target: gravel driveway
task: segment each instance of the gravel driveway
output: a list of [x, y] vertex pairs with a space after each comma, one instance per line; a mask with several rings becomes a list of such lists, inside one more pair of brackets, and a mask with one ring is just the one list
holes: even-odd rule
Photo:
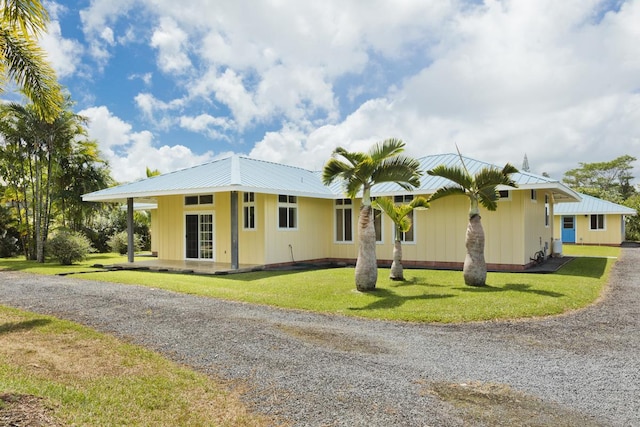
[[[137, 343], [210, 374], [242, 382], [247, 387], [246, 400], [255, 410], [301, 426], [455, 426], [484, 424], [469, 415], [468, 394], [451, 398], [448, 394], [471, 388], [486, 396], [492, 390], [502, 390], [494, 400], [480, 401], [490, 412], [501, 405], [530, 399], [553, 409], [564, 421], [548, 421], [554, 425], [571, 425], [579, 420], [582, 425], [640, 426], [640, 248], [625, 248], [611, 275], [611, 285], [604, 299], [592, 307], [572, 314], [541, 320], [445, 325], [395, 323], [322, 315], [178, 294], [149, 288], [88, 281], [65, 277], [36, 276], [17, 272], [0, 272], [0, 304], [73, 320]], [[537, 422], [521, 420], [514, 425], [547, 424], [538, 417]]]

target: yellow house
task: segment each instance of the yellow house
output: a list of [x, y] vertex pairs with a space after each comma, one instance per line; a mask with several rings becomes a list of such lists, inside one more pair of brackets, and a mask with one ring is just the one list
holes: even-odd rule
[[[114, 187], [84, 195], [84, 201], [127, 202], [131, 213], [134, 203], [154, 203], [157, 207], [152, 215], [153, 247], [159, 260], [174, 261], [194, 260], [227, 263], [233, 268], [243, 265], [270, 266], [303, 262], [354, 262], [357, 255], [357, 223], [360, 200], [346, 199], [339, 183], [329, 186], [322, 185], [320, 172], [235, 155], [230, 157], [194, 167]], [[486, 258], [489, 270], [522, 270], [531, 264], [531, 259], [540, 249], [550, 255], [554, 237], [553, 210], [557, 203], [580, 201], [579, 195], [556, 180], [523, 172], [514, 175], [518, 188], [500, 187], [501, 197], [497, 212], [481, 211], [486, 237]], [[465, 236], [469, 206], [467, 197], [452, 197], [434, 201], [428, 210], [413, 212], [413, 228], [403, 235], [403, 265], [408, 266], [443, 268], [461, 268], [465, 255]], [[372, 196], [391, 196], [398, 202], [404, 202], [419, 194], [426, 197], [448, 182], [442, 178], [424, 175], [419, 188], [409, 192], [394, 184], [381, 184], [372, 188]], [[377, 241], [377, 257], [381, 265], [391, 263], [395, 228], [388, 218], [380, 214], [376, 219]], [[441, 164], [460, 164], [458, 154], [425, 156], [419, 160], [424, 171]], [[465, 157], [465, 164], [471, 173], [491, 165]]]
[[625, 216], [636, 215], [636, 211], [631, 208], [580, 193], [582, 200], [578, 202], [566, 203], [556, 206], [554, 213], [554, 239], [561, 239], [562, 243], [574, 244], [601, 245], [619, 245], [625, 240]]

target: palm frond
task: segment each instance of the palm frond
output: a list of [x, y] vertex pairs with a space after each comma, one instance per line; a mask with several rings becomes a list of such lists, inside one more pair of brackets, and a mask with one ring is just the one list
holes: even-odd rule
[[427, 170], [427, 174], [433, 176], [438, 176], [449, 180], [453, 182], [463, 188], [469, 190], [473, 188], [473, 177], [464, 169], [458, 166], [452, 166], [440, 165], [428, 171]]
[[478, 189], [477, 194], [479, 203], [490, 211], [495, 211], [497, 208], [497, 202], [499, 199], [499, 193], [496, 186], [485, 186], [484, 188]]
[[429, 197], [428, 201], [429, 203], [435, 200], [446, 197], [456, 195], [461, 195], [468, 196], [467, 190], [460, 186], [445, 186], [440, 188], [434, 193]]
[[341, 161], [335, 158], [330, 158], [325, 165], [323, 169], [322, 176], [322, 181], [324, 185], [329, 185], [337, 179], [340, 178], [346, 179], [345, 175], [349, 173], [352, 169], [352, 167]]
[[417, 197], [416, 197], [409, 203], [409, 207], [412, 209], [418, 209], [422, 208], [426, 209], [430, 207], [428, 202], [426, 198], [419, 196]]
[[374, 144], [369, 151], [369, 155], [374, 162], [378, 163], [384, 160], [397, 155], [404, 151], [405, 143], [399, 139], [390, 138], [380, 142]]
[[21, 36], [18, 32], [0, 25], [0, 35], [2, 51], [0, 52], [6, 65], [5, 71], [11, 79], [15, 81], [24, 93], [33, 103], [39, 114], [48, 122], [52, 121], [62, 109], [63, 102], [62, 89], [57, 80], [55, 72], [47, 62], [45, 58], [45, 53], [36, 40], [32, 40]]

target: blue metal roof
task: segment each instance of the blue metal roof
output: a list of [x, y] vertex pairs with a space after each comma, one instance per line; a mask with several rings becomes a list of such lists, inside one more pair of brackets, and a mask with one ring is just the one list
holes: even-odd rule
[[[210, 193], [232, 191], [249, 191], [270, 194], [286, 194], [322, 198], [339, 198], [344, 197], [343, 185], [338, 181], [328, 186], [322, 185], [321, 172], [260, 160], [238, 155], [233, 156], [185, 169], [117, 186], [83, 195], [84, 201], [123, 201], [131, 197], [141, 202], [152, 202], [159, 196], [165, 195]], [[422, 178], [420, 187], [412, 191], [413, 194], [431, 194], [441, 187], [451, 183], [446, 179], [427, 175], [426, 171], [442, 164], [449, 166], [461, 166], [460, 156], [456, 154], [446, 154], [428, 156], [418, 159], [425, 174]], [[556, 201], [568, 200], [573, 201], [581, 200], [578, 195], [559, 181], [525, 172], [513, 174], [513, 179], [521, 189], [552, 189]], [[373, 187], [372, 191], [373, 195], [391, 195], [408, 193], [395, 183], [383, 183]], [[474, 173], [485, 167], [498, 167], [485, 162], [463, 157], [465, 165], [470, 172]]]
[[632, 215], [636, 215], [636, 210], [628, 207], [587, 195], [581, 194], [582, 199], [580, 202], [564, 203], [558, 205], [554, 207], [554, 215], [571, 215], [594, 214], [609, 214]]

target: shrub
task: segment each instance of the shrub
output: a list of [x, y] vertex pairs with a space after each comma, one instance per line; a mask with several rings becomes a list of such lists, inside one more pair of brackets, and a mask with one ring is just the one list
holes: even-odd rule
[[57, 260], [63, 265], [71, 265], [72, 263], [81, 261], [85, 259], [89, 253], [94, 251], [88, 238], [79, 233], [64, 231], [59, 231], [54, 237], [48, 240], [47, 245], [48, 254], [53, 258]]
[[[128, 235], [126, 231], [122, 231], [114, 234], [109, 240], [108, 244], [112, 252], [118, 253], [122, 255], [126, 254], [128, 250]], [[140, 235], [134, 234], [134, 251], [140, 251], [141, 246], [141, 240]]]

